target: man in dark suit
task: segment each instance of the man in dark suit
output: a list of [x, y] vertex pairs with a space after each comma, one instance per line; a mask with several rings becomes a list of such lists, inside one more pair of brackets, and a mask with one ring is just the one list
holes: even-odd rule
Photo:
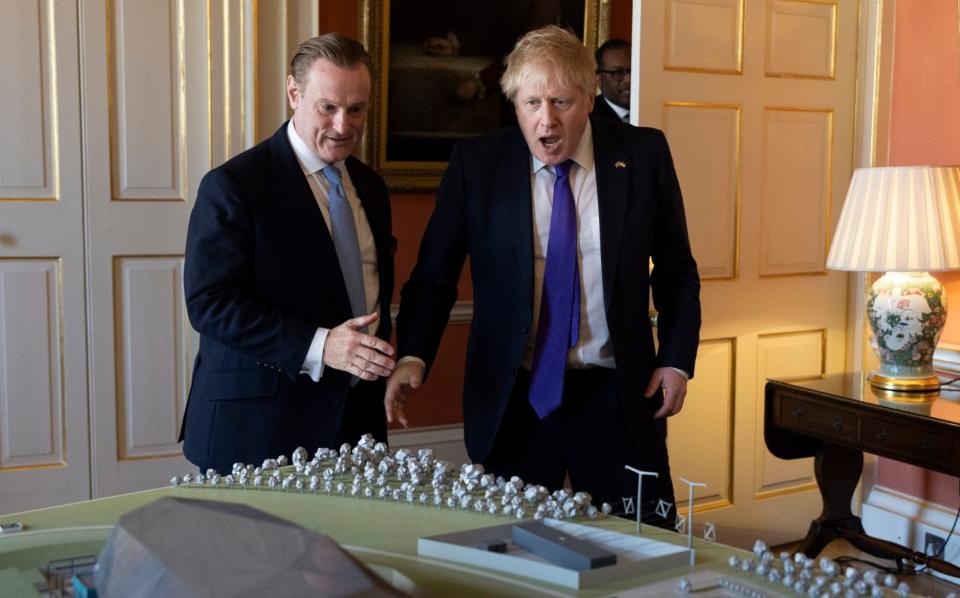
[[[665, 440], [665, 417], [677, 413], [683, 404], [688, 376], [693, 374], [700, 324], [699, 277], [689, 244], [680, 190], [666, 140], [660, 131], [589, 117], [594, 100], [595, 64], [592, 54], [569, 32], [550, 26], [524, 35], [508, 58], [501, 88], [515, 107], [519, 126], [462, 142], [454, 149], [410, 279], [403, 287], [397, 323], [399, 363], [388, 381], [385, 401], [388, 417], [406, 425], [403, 402], [428, 374], [455, 299], [460, 269], [469, 254], [474, 293], [464, 381], [465, 440], [470, 457], [495, 473], [558, 488], [568, 473], [574, 489], [585, 491], [617, 508], [621, 498], [635, 495], [636, 477], [624, 465], [658, 473], [658, 480], [643, 482], [645, 514], [652, 512], [656, 499], [673, 500]], [[655, 348], [648, 313], [650, 287], [659, 313], [659, 348]]]
[[597, 82], [601, 93], [596, 99], [592, 113], [594, 115], [629, 123], [630, 94], [631, 80], [631, 45], [626, 40], [615, 38], [605, 42], [595, 51]]
[[332, 33], [304, 41], [292, 60], [286, 89], [293, 116], [273, 136], [209, 172], [201, 182], [188, 229], [184, 276], [185, 294], [190, 321], [201, 337], [181, 437], [186, 457], [201, 468], [229, 472], [234, 462], [259, 464], [263, 459], [291, 453], [298, 445], [313, 450], [355, 441], [366, 432], [385, 442], [384, 379], [392, 370], [390, 304], [394, 280], [390, 203], [383, 179], [350, 155], [361, 137], [370, 100], [372, 61], [360, 43]]

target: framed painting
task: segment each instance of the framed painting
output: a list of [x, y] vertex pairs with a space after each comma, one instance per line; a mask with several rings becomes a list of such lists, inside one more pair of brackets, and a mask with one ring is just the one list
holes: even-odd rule
[[505, 57], [522, 33], [551, 23], [572, 29], [593, 50], [609, 31], [609, 0], [488, 0], [482, 3], [465, 3], [446, 0], [360, 0], [360, 39], [373, 57], [377, 72], [374, 79], [372, 104], [361, 149], [362, 159], [382, 174], [391, 189], [431, 190], [437, 187], [456, 141], [502, 128], [515, 122], [512, 108], [498, 87]]

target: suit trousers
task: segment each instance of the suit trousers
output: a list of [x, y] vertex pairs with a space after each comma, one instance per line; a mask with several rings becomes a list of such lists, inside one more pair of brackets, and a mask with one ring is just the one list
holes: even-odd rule
[[[562, 487], [568, 474], [573, 491], [589, 491], [597, 508], [604, 502], [610, 503], [617, 515], [626, 512], [624, 498], [631, 498], [636, 505], [637, 475], [625, 469], [625, 465], [658, 473], [658, 479], [647, 476], [643, 479], [642, 518], [646, 523], [673, 528], [677, 511], [671, 506], [666, 519], [654, 513], [659, 500], [675, 503], [665, 441], [650, 452], [640, 453], [626, 428], [615, 369], [599, 368], [567, 369], [565, 375], [562, 405], [541, 421], [528, 401], [529, 371], [520, 370], [490, 453], [483, 464], [487, 472], [506, 477], [517, 475], [527, 483], [542, 484], [552, 491]], [[640, 396], [630, 400], [653, 400]]]

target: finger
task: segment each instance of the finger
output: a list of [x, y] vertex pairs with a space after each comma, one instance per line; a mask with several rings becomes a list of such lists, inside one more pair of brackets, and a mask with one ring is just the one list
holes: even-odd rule
[[352, 364], [349, 369], [350, 373], [363, 380], [367, 381], [371, 381], [376, 379], [377, 377], [374, 373], [367, 371], [362, 367], [357, 365]]
[[393, 423], [395, 418], [394, 411], [394, 400], [390, 396], [389, 386], [388, 388], [388, 393], [384, 400], [384, 405], [386, 417], [388, 423]]
[[348, 321], [347, 324], [354, 328], [359, 328], [370, 325], [379, 319], [379, 312], [372, 312], [374, 313], [356, 317]]
[[672, 415], [677, 415], [682, 409], [685, 401], [686, 391], [687, 390], [678, 388], [676, 393], [676, 397], [674, 403], [674, 409]]
[[[351, 364], [357, 367], [362, 371], [371, 373], [377, 376], [381, 376], [385, 377], [390, 375], [393, 368], [393, 364], [392, 360], [387, 360], [387, 365], [381, 365], [371, 360], [366, 359], [363, 354], [355, 354], [351, 360]], [[369, 355], [373, 356], [372, 351]]]
[[401, 424], [403, 428], [408, 428], [408, 422], [407, 418], [405, 414], [404, 403], [396, 403], [394, 408], [396, 420]]
[[384, 403], [388, 413], [388, 420], [389, 422], [390, 411], [392, 403], [396, 400], [398, 384], [392, 376], [387, 382], [384, 398]]
[[663, 395], [664, 399], [660, 408], [654, 415], [654, 419], [660, 419], [668, 415], [672, 415], [674, 407], [674, 398], [668, 389], [664, 389]]
[[395, 353], [393, 347], [387, 342], [375, 336], [369, 335], [362, 335], [359, 340], [360, 344], [364, 346], [372, 349], [386, 356], [391, 356]]
[[369, 362], [365, 367], [365, 371], [373, 374], [378, 377], [387, 377], [391, 374], [392, 370]]
[[370, 349], [366, 349], [362, 357], [367, 361], [391, 370], [395, 368], [395, 361], [377, 351]]
[[646, 389], [644, 393], [644, 397], [648, 398], [652, 397], [660, 386], [662, 381], [662, 373], [655, 371], [650, 380]]

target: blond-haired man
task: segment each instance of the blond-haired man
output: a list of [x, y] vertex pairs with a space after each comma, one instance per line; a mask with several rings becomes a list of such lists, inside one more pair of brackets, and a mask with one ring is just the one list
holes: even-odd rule
[[[464, 378], [465, 440], [470, 457], [498, 475], [520, 475], [524, 480], [558, 488], [568, 473], [574, 489], [590, 491], [595, 500], [617, 504], [637, 486], [624, 464], [660, 474], [656, 483], [644, 483], [644, 503], [673, 499], [665, 441], [665, 418], [680, 411], [694, 363], [700, 327], [699, 277], [689, 244], [679, 186], [665, 138], [660, 131], [590, 117], [596, 80], [594, 56], [570, 33], [551, 25], [524, 35], [509, 56], [501, 87], [514, 106], [519, 125], [457, 145], [438, 193], [437, 203], [421, 244], [417, 265], [403, 289], [397, 323], [399, 364], [388, 381], [385, 403], [388, 417], [406, 424], [403, 401], [427, 376], [454, 301], [461, 267], [469, 255], [474, 289], [473, 313]], [[655, 349], [648, 317], [650, 287], [659, 313], [659, 349]]]

